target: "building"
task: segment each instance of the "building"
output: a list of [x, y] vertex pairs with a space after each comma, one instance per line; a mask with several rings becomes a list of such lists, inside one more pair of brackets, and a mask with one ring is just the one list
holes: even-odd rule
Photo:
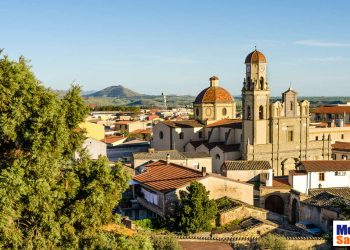
[[311, 111], [311, 117], [312, 121], [319, 122], [325, 122], [329, 124], [330, 125], [342, 127], [348, 124], [350, 124], [350, 103], [346, 103], [348, 104], [331, 105], [323, 106], [318, 107]]
[[268, 161], [225, 161], [221, 168], [221, 175], [229, 178], [234, 180], [260, 184], [258, 185], [272, 186], [273, 182], [273, 173], [272, 168]]
[[310, 189], [323, 188], [346, 187], [350, 188], [350, 161], [338, 160], [327, 160], [323, 161], [301, 161], [297, 168], [299, 169], [290, 171], [289, 176], [289, 182], [291, 185], [293, 190], [297, 191], [301, 193], [308, 194]]
[[93, 138], [97, 140], [100, 140], [104, 138], [105, 136], [104, 126], [102, 124], [98, 124], [90, 122], [84, 122], [79, 124], [79, 128], [80, 128], [86, 131], [86, 136], [89, 137]]
[[232, 96], [228, 91], [223, 88], [218, 86], [219, 84], [219, 78], [216, 76], [212, 76], [210, 79], [210, 86], [199, 93], [195, 100], [193, 104], [194, 114], [194, 118], [204, 124], [208, 124], [222, 119], [232, 119], [236, 117], [236, 105], [234, 100]]
[[157, 151], [151, 148], [146, 152], [141, 152], [133, 153], [133, 162], [132, 166], [136, 169], [136, 173], [138, 167], [148, 163], [160, 160], [167, 161], [179, 165], [184, 166], [198, 170], [201, 170], [204, 166], [209, 174], [212, 172], [212, 160], [210, 155], [206, 153], [202, 152], [196, 153], [197, 152], [192, 153], [188, 152], [180, 152], [176, 150], [171, 150]]
[[[88, 137], [84, 142], [82, 146], [87, 152], [90, 158], [91, 159], [95, 160], [98, 159], [99, 156], [107, 156], [107, 147], [106, 143], [100, 141], [90, 137]], [[76, 151], [76, 158], [79, 158], [79, 155]]]
[[169, 213], [173, 212], [174, 206], [178, 200], [180, 190], [186, 190], [186, 188], [191, 182], [196, 181], [202, 183], [209, 192], [209, 199], [217, 199], [225, 196], [253, 205], [253, 185], [233, 180], [219, 175], [207, 173], [205, 168], [203, 167], [201, 171], [164, 161], [160, 160], [143, 166], [144, 170], [133, 178], [133, 187], [136, 198], [140, 205], [153, 212], [155, 216], [165, 217]]
[[106, 144], [111, 147], [120, 145], [126, 141], [127, 137], [121, 136], [108, 136], [103, 139], [100, 141]]
[[158, 150], [176, 149], [180, 151], [197, 152], [207, 152], [213, 157], [213, 172], [220, 172], [220, 168], [224, 161], [233, 160], [268, 161], [272, 167], [275, 176], [287, 175], [289, 170], [293, 170], [300, 160], [331, 160], [331, 136], [325, 133], [318, 139], [310, 137], [309, 101], [298, 101], [298, 93], [290, 87], [286, 92], [282, 93], [282, 101], [270, 102], [270, 86], [266, 76], [267, 68], [267, 59], [260, 51], [254, 50], [245, 59], [246, 70], [242, 91], [242, 120], [231, 119], [236, 117], [235, 103], [230, 92], [218, 86], [218, 77], [214, 76], [210, 78], [210, 86], [199, 93], [193, 105], [195, 120], [183, 121], [184, 125], [173, 122], [161, 122], [154, 126], [153, 131], [152, 147]]
[[136, 130], [142, 129], [146, 129], [147, 127], [147, 123], [143, 121], [134, 121], [123, 120], [115, 122], [115, 130], [120, 133], [130, 133]]
[[341, 142], [337, 141], [333, 144], [332, 145], [332, 159], [335, 160], [350, 160], [350, 142]]

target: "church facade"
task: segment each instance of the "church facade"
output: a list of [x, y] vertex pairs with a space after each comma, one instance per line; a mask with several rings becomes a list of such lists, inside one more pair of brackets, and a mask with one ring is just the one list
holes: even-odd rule
[[[255, 50], [247, 56], [245, 61], [246, 69], [242, 92], [242, 120], [236, 119], [236, 104], [231, 94], [223, 88], [218, 86], [219, 77], [215, 76], [210, 78], [210, 86], [199, 93], [193, 104], [195, 121], [202, 125], [182, 127], [178, 125], [164, 131], [164, 125], [171, 126], [166, 122], [155, 125], [153, 129], [154, 138], [151, 145], [157, 150], [164, 150], [175, 149], [182, 151], [200, 152], [204, 150], [213, 157], [213, 169], [218, 171], [225, 160], [260, 160], [269, 161], [276, 176], [287, 175], [289, 170], [293, 170], [300, 160], [308, 160], [331, 159], [331, 141], [327, 134], [320, 140], [310, 140], [309, 131], [310, 121], [308, 101], [298, 101], [297, 92], [290, 88], [282, 94], [282, 100], [272, 103], [270, 99], [270, 87], [266, 77], [267, 67], [267, 59], [260, 51]], [[164, 137], [181, 139], [181, 148], [169, 142], [169, 147], [164, 147]], [[194, 135], [188, 135], [189, 131], [193, 131]], [[186, 130], [187, 137], [182, 130]]]

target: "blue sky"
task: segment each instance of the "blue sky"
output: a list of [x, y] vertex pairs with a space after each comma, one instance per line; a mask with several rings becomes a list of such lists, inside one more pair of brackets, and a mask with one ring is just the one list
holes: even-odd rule
[[68, 89], [72, 81], [81, 84], [85, 90], [99, 90], [107, 86], [120, 84], [138, 92], [149, 94], [190, 94], [195, 95], [209, 84], [209, 77], [214, 74], [220, 77], [220, 85], [226, 88], [234, 95], [240, 95], [245, 68], [243, 63], [246, 55], [254, 49], [254, 45], [265, 54], [269, 62], [268, 74], [272, 95], [278, 95], [289, 87], [290, 82], [300, 95], [350, 95], [350, 1], [271, 1], [240, 1], [188, 0], [166, 1], [162, 0], [132, 1], [33, 1], [1, 1], [0, 16], [0, 48], [5, 48], [4, 53], [13, 58], [23, 55], [30, 60], [34, 72], [44, 85], [56, 89]]

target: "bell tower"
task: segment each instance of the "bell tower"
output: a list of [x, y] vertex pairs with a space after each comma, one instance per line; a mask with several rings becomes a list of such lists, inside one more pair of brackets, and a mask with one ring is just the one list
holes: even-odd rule
[[246, 149], [248, 145], [265, 144], [270, 143], [269, 113], [270, 95], [270, 89], [266, 77], [266, 73], [267, 61], [263, 53], [255, 49], [255, 50], [248, 55], [245, 60], [246, 70], [246, 76], [244, 80], [242, 91], [242, 122], [243, 128], [242, 143], [243, 149]]

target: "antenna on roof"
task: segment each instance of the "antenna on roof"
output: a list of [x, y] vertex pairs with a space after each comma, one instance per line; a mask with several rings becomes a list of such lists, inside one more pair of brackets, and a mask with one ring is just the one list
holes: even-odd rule
[[257, 50], [257, 48], [256, 43], [254, 47], [255, 47], [255, 50]]
[[292, 82], [290, 80], [289, 90], [292, 90]]

